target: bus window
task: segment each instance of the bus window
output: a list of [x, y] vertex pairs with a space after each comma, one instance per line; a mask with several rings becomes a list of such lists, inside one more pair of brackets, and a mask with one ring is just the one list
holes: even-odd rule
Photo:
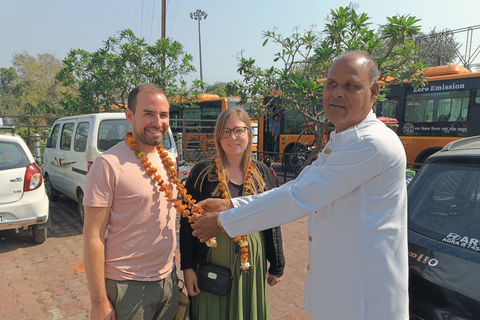
[[174, 109], [174, 107], [173, 105], [170, 109], [170, 115], [169, 113], [170, 123], [170, 127], [171, 127], [173, 132], [181, 132], [181, 127], [180, 129], [181, 123], [182, 122], [177, 120], [180, 119], [180, 110]]
[[453, 93], [449, 96], [440, 98], [438, 102], [438, 107], [439, 113], [444, 114], [446, 122], [465, 121], [466, 119], [468, 108], [469, 90], [462, 91]]
[[404, 120], [412, 122], [425, 122], [432, 121], [433, 115], [433, 100], [427, 94], [426, 96], [422, 95], [408, 95], [406, 104]]
[[386, 102], [382, 102], [378, 107], [381, 113], [379, 116], [381, 116], [391, 118], [395, 118], [395, 112], [397, 103], [396, 102], [388, 101], [384, 101]]
[[221, 111], [222, 111], [221, 101], [215, 101], [211, 102], [204, 102], [202, 106], [202, 119], [216, 119]]
[[[201, 117], [201, 110], [199, 107], [195, 106], [196, 107], [188, 107], [184, 108], [183, 113], [183, 118], [189, 120], [199, 120]], [[189, 126], [193, 126], [197, 125], [197, 121], [187, 121], [186, 120], [185, 125]]]
[[408, 94], [407, 97], [404, 120], [412, 122], [448, 122], [465, 121], [467, 116], [468, 109], [469, 91], [467, 90], [461, 90], [463, 91], [447, 92], [428, 92], [416, 94]]
[[228, 108], [232, 108], [240, 106], [239, 105], [238, 101], [233, 100], [229, 100], [227, 101], [228, 107]]
[[283, 113], [283, 130], [281, 130], [282, 134], [297, 134], [301, 133], [302, 129], [301, 125], [305, 123], [304, 117], [299, 113], [297, 112], [292, 111], [288, 111]]

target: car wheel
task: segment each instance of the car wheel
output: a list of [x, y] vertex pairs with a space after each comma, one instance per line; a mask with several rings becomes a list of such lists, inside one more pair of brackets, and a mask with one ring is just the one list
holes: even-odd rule
[[36, 243], [43, 243], [46, 241], [47, 237], [47, 228], [40, 229], [39, 226], [40, 225], [33, 225], [32, 228], [33, 241]]
[[57, 201], [59, 199], [60, 193], [54, 189], [52, 185], [49, 177], [47, 176], [45, 179], [45, 184], [48, 198], [53, 201]]
[[78, 198], [78, 204], [77, 202], [78, 207], [78, 211], [80, 218], [80, 220], [83, 226], [84, 220], [84, 208], [83, 203], [84, 195], [85, 194], [81, 193]]

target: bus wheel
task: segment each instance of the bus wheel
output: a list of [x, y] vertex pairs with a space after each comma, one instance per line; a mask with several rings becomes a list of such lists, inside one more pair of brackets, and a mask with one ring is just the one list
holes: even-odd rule
[[305, 147], [304, 149], [303, 144], [302, 147], [298, 146], [295, 148], [289, 148], [285, 154], [286, 158], [286, 167], [288, 171], [295, 173], [299, 172], [302, 169], [306, 159]]
[[442, 149], [438, 148], [436, 149], [432, 149], [426, 150], [418, 156], [417, 157], [413, 166], [414, 171], [418, 171], [422, 166], [428, 157], [440, 150]]

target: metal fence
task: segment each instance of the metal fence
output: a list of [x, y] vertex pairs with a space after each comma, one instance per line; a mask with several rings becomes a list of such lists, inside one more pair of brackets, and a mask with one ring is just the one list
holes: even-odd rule
[[216, 120], [205, 120], [183, 119], [171, 119], [170, 127], [175, 137], [177, 145], [177, 149], [180, 160], [184, 160], [191, 165], [214, 155], [216, 151], [214, 133]]
[[23, 138], [29, 147], [34, 156], [38, 158], [40, 162], [45, 147], [46, 141], [49, 135], [51, 127], [54, 121], [60, 117], [56, 116], [20, 116], [0, 115], [0, 118], [10, 118], [14, 119], [15, 123], [15, 132]]
[[296, 178], [302, 169], [302, 165], [295, 169], [291, 168], [287, 163], [289, 158], [296, 155], [289, 153], [279, 153], [263, 151], [256, 151], [253, 156], [259, 161], [261, 161], [273, 168], [277, 174], [278, 180], [282, 184]]
[[52, 125], [55, 120], [59, 118], [58, 116], [14, 116], [0, 115], [0, 118], [10, 118], [14, 119], [15, 123], [16, 133], [23, 137], [29, 146], [32, 147], [33, 145], [33, 139], [39, 139], [45, 141], [48, 137]]
[[[184, 160], [191, 166], [198, 162], [213, 156], [216, 152], [214, 134], [215, 124], [216, 120], [173, 119], [171, 119], [171, 128], [174, 135], [180, 160]], [[0, 115], [0, 117], [9, 118], [13, 118], [16, 124], [16, 133], [23, 137], [34, 155], [41, 159], [53, 122], [60, 117], [56, 116], [4, 116]], [[271, 163], [271, 167], [276, 171], [280, 182], [283, 183], [294, 178], [299, 174], [301, 167], [293, 168], [286, 161], [297, 155], [263, 151], [255, 152], [252, 156], [257, 160]]]
[[[177, 148], [180, 160], [185, 160], [191, 166], [198, 162], [214, 156], [216, 152], [214, 133], [216, 120], [171, 119], [171, 128], [174, 134], [177, 144]], [[280, 182], [283, 183], [295, 178], [300, 172], [303, 166], [302, 160], [298, 158], [298, 154], [288, 153], [278, 153], [263, 151], [258, 151], [253, 153], [252, 157], [260, 161], [268, 163], [276, 172]], [[293, 167], [291, 159], [295, 159], [297, 164]]]

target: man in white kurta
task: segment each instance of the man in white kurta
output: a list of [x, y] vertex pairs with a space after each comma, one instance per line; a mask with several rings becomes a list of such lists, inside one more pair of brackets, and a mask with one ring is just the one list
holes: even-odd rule
[[[360, 52], [350, 52], [338, 58], [330, 71], [324, 94], [324, 107], [328, 117], [336, 127], [318, 159], [310, 166], [306, 167], [296, 179], [276, 189], [257, 195], [232, 199], [233, 209], [222, 212], [219, 216], [220, 225], [232, 237], [245, 234], [283, 224], [308, 216], [309, 255], [304, 300], [304, 308], [316, 319], [341, 320], [408, 320], [407, 207], [405, 173], [406, 165], [405, 152], [397, 135], [376, 118], [371, 108], [378, 95], [377, 77], [371, 79], [372, 60]], [[212, 235], [203, 233], [215, 215], [200, 219], [194, 226], [194, 235], [207, 239]], [[212, 203], [204, 207], [211, 211]]]

